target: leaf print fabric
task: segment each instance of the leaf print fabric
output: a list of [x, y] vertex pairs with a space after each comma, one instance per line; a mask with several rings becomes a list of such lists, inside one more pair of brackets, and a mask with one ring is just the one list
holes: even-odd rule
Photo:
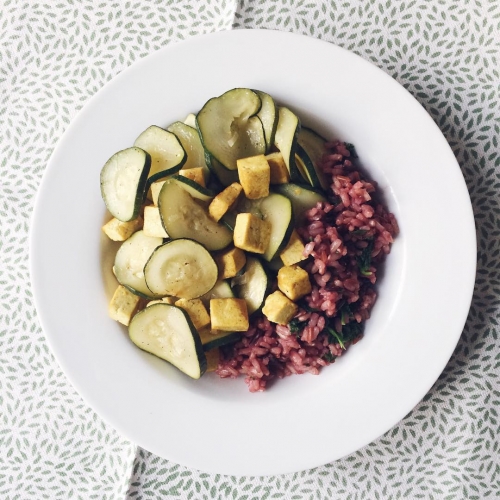
[[[500, 497], [499, 425], [500, 397], [499, 319], [500, 315], [500, 162], [498, 139], [500, 135], [500, 3], [496, 0], [457, 2], [450, 0], [372, 0], [360, 1], [254, 0], [207, 0], [200, 2], [161, 0], [112, 1], [74, 0], [46, 3], [0, 0], [0, 340], [0, 497], [11, 500], [68, 498], [83, 499], [133, 499], [156, 498], [201, 499], [229, 498], [234, 500], [267, 499], [483, 499]], [[466, 179], [478, 224], [478, 275], [473, 302], [465, 330], [448, 366], [427, 396], [405, 419], [379, 439], [350, 456], [316, 469], [283, 476], [236, 478], [191, 470], [138, 449], [106, 424], [80, 399], [53, 358], [37, 320], [29, 282], [28, 259], [28, 230], [35, 195], [51, 151], [79, 108], [109, 80], [134, 62], [168, 44], [198, 34], [233, 28], [264, 28], [291, 31], [327, 40], [363, 56], [396, 79], [425, 107], [450, 143]]]

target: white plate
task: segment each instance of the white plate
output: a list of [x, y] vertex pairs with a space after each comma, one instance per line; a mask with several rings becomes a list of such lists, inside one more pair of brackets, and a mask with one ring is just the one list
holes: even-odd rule
[[[110, 82], [91, 99], [63, 136], [50, 161], [37, 198], [31, 237], [31, 269], [38, 313], [51, 348], [69, 379], [88, 404], [125, 436], [158, 455], [200, 470], [237, 475], [267, 475], [307, 469], [343, 457], [374, 440], [405, 416], [429, 390], [445, 366], [460, 336], [470, 304], [475, 274], [475, 235], [472, 211], [465, 183], [453, 154], [436, 125], [410, 94], [383, 72], [357, 56], [325, 42], [281, 32], [241, 30], [201, 36], [164, 49], [139, 62]], [[355, 144], [364, 166], [379, 184], [390, 208], [396, 215], [402, 230], [388, 259], [373, 316], [367, 323], [365, 338], [319, 376], [290, 376], [262, 394], [249, 394], [243, 380], [222, 380], [213, 375], [194, 382], [167, 364], [133, 347], [124, 328], [107, 318], [107, 303], [114, 286], [110, 271], [114, 253], [99, 230], [106, 217], [99, 189], [99, 169], [115, 151], [129, 147], [141, 131], [151, 124], [165, 126], [199, 109], [207, 99], [239, 86], [262, 89], [297, 111], [306, 124]]]

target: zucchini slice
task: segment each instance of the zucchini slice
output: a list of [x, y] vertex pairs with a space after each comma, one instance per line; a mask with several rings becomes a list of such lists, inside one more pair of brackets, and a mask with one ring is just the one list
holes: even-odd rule
[[204, 302], [205, 306], [209, 306], [210, 300], [217, 298], [234, 298], [234, 294], [227, 280], [219, 280], [209, 292], [208, 292], [199, 298]]
[[232, 232], [226, 227], [214, 221], [209, 217], [207, 209], [199, 201], [195, 199], [174, 179], [168, 179], [163, 186], [158, 197], [158, 204], [163, 226], [171, 238], [190, 238], [202, 244], [210, 251], [223, 249], [231, 243], [233, 238]]
[[198, 167], [202, 167], [205, 180], [207, 182], [210, 172], [205, 161], [205, 153], [197, 130], [193, 126], [189, 126], [182, 122], [178, 121], [170, 125], [167, 130], [175, 135], [179, 140], [187, 155], [187, 159], [182, 169], [189, 169]]
[[306, 211], [313, 207], [319, 202], [323, 202], [327, 201], [323, 195], [319, 192], [310, 187], [291, 183], [279, 185], [274, 187], [277, 192], [287, 197], [292, 202], [294, 216], [296, 225], [300, 225], [303, 221]]
[[297, 169], [298, 169], [305, 182], [315, 188], [321, 189], [321, 184], [317, 175], [316, 170], [311, 159], [309, 157], [303, 148], [297, 143], [297, 152], [295, 156]]
[[196, 129], [196, 115], [192, 113], [188, 114], [184, 121], [185, 124], [191, 127]]
[[300, 175], [295, 164], [295, 156], [297, 144], [297, 138], [300, 128], [300, 122], [298, 117], [286, 107], [279, 107], [279, 114], [278, 123], [275, 136], [274, 144], [282, 154], [290, 175], [292, 181], [299, 179]]
[[266, 143], [262, 123], [257, 115], [261, 107], [261, 98], [253, 91], [246, 88], [235, 88], [218, 97], [210, 99], [199, 112], [196, 118], [198, 128], [204, 148], [209, 154], [217, 159], [226, 169], [237, 170], [236, 160], [265, 153]]
[[261, 108], [257, 115], [260, 119], [263, 127], [266, 145], [266, 152], [269, 152], [274, 143], [274, 139], [278, 122], [278, 114], [277, 107], [272, 97], [267, 93], [257, 90], [253, 91], [257, 93], [261, 100]]
[[146, 308], [134, 316], [129, 326], [129, 337], [137, 347], [162, 359], [167, 361], [184, 373], [194, 379], [199, 379], [207, 369], [207, 362], [199, 335], [185, 311], [175, 306], [164, 304], [155, 304]]
[[[322, 189], [327, 190], [329, 189], [330, 185], [326, 176], [318, 165], [319, 160], [321, 159], [325, 152], [325, 143], [328, 141], [310, 128], [302, 127], [298, 135], [297, 142], [303, 152], [310, 161], [312, 166], [315, 170], [318, 181]], [[299, 153], [305, 162], [305, 157], [299, 152]]]
[[144, 273], [147, 285], [154, 293], [163, 296], [168, 295], [188, 299], [198, 298], [212, 289], [217, 281], [218, 271], [217, 265], [208, 251], [198, 242], [188, 239], [177, 239], [168, 241], [154, 251], [144, 267]]
[[151, 161], [151, 156], [145, 151], [137, 147], [133, 147], [120, 151], [115, 154], [106, 162], [101, 171], [100, 176], [100, 180], [101, 194], [108, 210], [115, 218], [123, 222], [126, 222], [137, 218], [146, 194], [146, 182], [150, 171]]
[[246, 299], [248, 313], [251, 314], [260, 309], [264, 302], [269, 285], [269, 282], [267, 274], [258, 258], [248, 256], [245, 270], [243, 274], [232, 279], [231, 283], [235, 291], [238, 298]]
[[200, 200], [204, 202], [210, 202], [216, 194], [209, 189], [205, 188], [196, 182], [184, 176], [180, 175], [175, 175], [171, 177], [171, 181], [176, 183], [186, 191], [194, 198]]
[[114, 263], [113, 271], [119, 283], [127, 288], [136, 295], [150, 299], [158, 298], [164, 296], [161, 294], [154, 294], [147, 286], [144, 275], [144, 267], [154, 251], [158, 247], [163, 243], [163, 239], [159, 237], [154, 237], [146, 236], [142, 230], [135, 233], [121, 245], [116, 255]]
[[179, 171], [186, 161], [187, 157], [186, 152], [177, 137], [172, 133], [157, 126], [153, 125], [140, 134], [135, 141], [134, 146], [141, 148], [148, 152], [151, 156], [151, 167], [148, 182], [150, 184], [156, 180], [169, 176]]
[[271, 233], [270, 242], [263, 256], [266, 261], [271, 261], [287, 244], [294, 228], [294, 219], [291, 201], [284, 195], [277, 193], [272, 193], [266, 197], [256, 200], [248, 200], [243, 198], [238, 207], [239, 211], [252, 213], [254, 215], [270, 222], [271, 226]]
[[204, 351], [208, 351], [212, 349], [238, 341], [241, 337], [241, 332], [215, 331], [211, 331], [208, 329], [204, 329], [199, 332], [199, 334], [203, 347]]

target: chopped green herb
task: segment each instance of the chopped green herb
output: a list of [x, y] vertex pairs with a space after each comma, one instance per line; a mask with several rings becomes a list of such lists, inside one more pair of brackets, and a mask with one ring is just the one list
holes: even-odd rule
[[288, 324], [291, 333], [294, 334], [300, 334], [302, 331], [307, 321], [302, 321], [304, 322], [299, 321], [297, 318], [293, 318]]
[[353, 317], [353, 314], [351, 310], [349, 305], [346, 302], [340, 309], [341, 319], [341, 323], [342, 325], [346, 325], [351, 317]]
[[343, 335], [338, 333], [332, 328], [328, 327], [327, 329], [330, 334], [336, 339], [341, 348], [345, 350], [346, 349], [344, 343], [342, 336]]
[[342, 332], [343, 341], [348, 342], [353, 340], [361, 335], [363, 331], [363, 326], [355, 321], [351, 321], [344, 326], [343, 325]]
[[348, 149], [350, 153], [350, 156], [355, 159], [359, 157], [358, 156], [354, 145], [350, 143], [345, 143], [346, 150], [347, 149]]
[[373, 240], [370, 240], [367, 245], [363, 250], [360, 256], [357, 257], [357, 261], [360, 271], [363, 276], [369, 276], [372, 274], [369, 270], [371, 263], [371, 255], [373, 248], [374, 244]]
[[329, 350], [323, 357], [324, 360], [330, 363], [334, 362], [336, 358]]

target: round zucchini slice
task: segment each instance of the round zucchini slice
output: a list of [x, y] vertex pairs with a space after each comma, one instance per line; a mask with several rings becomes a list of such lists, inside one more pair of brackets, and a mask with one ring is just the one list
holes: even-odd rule
[[319, 167], [318, 164], [325, 152], [325, 145], [327, 141], [321, 136], [310, 128], [302, 127], [298, 135], [297, 140], [298, 145], [310, 161], [315, 170], [318, 181], [320, 185], [324, 190], [328, 190], [330, 186], [327, 177]]
[[297, 225], [300, 225], [303, 221], [305, 212], [316, 205], [319, 202], [325, 202], [326, 198], [319, 192], [310, 187], [291, 183], [285, 184], [275, 186], [274, 189], [281, 194], [287, 197], [292, 203], [295, 220]]
[[135, 315], [129, 326], [129, 336], [133, 343], [141, 349], [169, 362], [181, 371], [194, 379], [199, 379], [207, 369], [207, 362], [199, 335], [186, 312], [175, 306], [163, 303], [150, 306]]
[[164, 184], [159, 194], [158, 201], [160, 214], [164, 228], [171, 238], [190, 238], [202, 244], [210, 251], [223, 249], [231, 243], [233, 238], [232, 233], [227, 227], [212, 220], [208, 214], [207, 208], [194, 198], [174, 179], [169, 179]]
[[121, 245], [116, 255], [114, 264], [113, 271], [119, 283], [126, 287], [132, 292], [137, 295], [150, 299], [158, 298], [164, 296], [153, 293], [146, 284], [144, 273], [144, 267], [155, 249], [162, 244], [163, 239], [159, 237], [154, 237], [146, 236], [142, 230], [135, 233]]
[[124, 222], [135, 219], [138, 215], [146, 193], [146, 182], [150, 171], [151, 161], [151, 157], [149, 153], [137, 147], [133, 147], [121, 151], [113, 155], [106, 163], [101, 170], [100, 177], [101, 194], [104, 201], [109, 212], [117, 219]]
[[168, 241], [154, 251], [145, 266], [144, 271], [145, 279], [148, 287], [153, 293], [163, 296], [168, 295], [188, 299], [198, 298], [211, 290], [217, 281], [218, 273], [217, 265], [211, 255], [201, 244], [189, 239], [178, 239]]
[[169, 176], [179, 171], [186, 161], [187, 157], [186, 152], [177, 137], [172, 133], [157, 126], [153, 125], [140, 134], [136, 140], [134, 146], [141, 148], [148, 152], [151, 156], [151, 167], [148, 182], [150, 184], [156, 180]]
[[295, 162], [295, 156], [297, 145], [297, 138], [300, 128], [300, 119], [291, 111], [285, 107], [281, 107], [279, 110], [279, 118], [274, 141], [275, 145], [282, 154], [285, 163], [290, 175], [292, 181], [300, 179], [300, 175]]
[[215, 193], [208, 189], [202, 186], [196, 182], [184, 176], [180, 175], [175, 175], [172, 177], [172, 181], [177, 183], [194, 198], [198, 199], [204, 202], [209, 202], [215, 197]]
[[233, 171], [237, 169], [236, 161], [239, 159], [266, 153], [266, 144], [264, 132], [261, 120], [256, 116], [261, 107], [261, 98], [253, 91], [246, 88], [235, 88], [218, 97], [210, 99], [199, 112], [196, 118], [203, 145], [206, 151], [213, 156], [226, 168]]
[[277, 107], [272, 97], [267, 93], [257, 90], [253, 91], [257, 93], [261, 100], [262, 105], [257, 115], [261, 120], [264, 132], [266, 144], [266, 152], [269, 152], [274, 143], [274, 139], [278, 121], [278, 114]]

